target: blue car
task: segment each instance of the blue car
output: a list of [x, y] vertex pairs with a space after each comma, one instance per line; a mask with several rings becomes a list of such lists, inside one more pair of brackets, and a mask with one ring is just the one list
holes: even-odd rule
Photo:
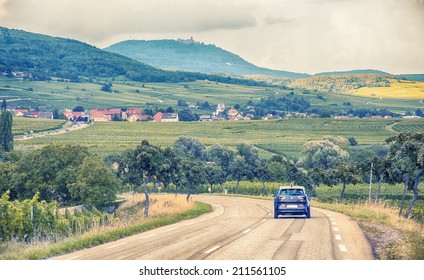
[[310, 202], [308, 196], [306, 195], [305, 188], [301, 186], [283, 186], [285, 187], [280, 187], [278, 192], [275, 197], [274, 202], [274, 218], [277, 219], [281, 215], [305, 215], [307, 219], [311, 217], [310, 208]]

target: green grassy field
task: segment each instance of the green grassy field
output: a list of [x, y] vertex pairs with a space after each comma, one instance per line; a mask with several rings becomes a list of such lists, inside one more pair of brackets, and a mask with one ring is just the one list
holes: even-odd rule
[[78, 144], [90, 147], [92, 151], [104, 156], [122, 151], [129, 148], [133, 148], [145, 139], [156, 145], [164, 147], [169, 146], [180, 136], [184, 135], [197, 138], [203, 143], [208, 146], [220, 144], [232, 147], [242, 143], [248, 143], [253, 144], [260, 149], [261, 155], [267, 157], [276, 153], [283, 153], [291, 155], [298, 155], [306, 141], [321, 138], [326, 135], [332, 135], [346, 137], [354, 137], [360, 145], [383, 143], [386, 138], [397, 133], [392, 127], [399, 126], [403, 129], [408, 129], [420, 131], [424, 121], [420, 119], [400, 119], [396, 120], [374, 119], [288, 119], [290, 120], [222, 122], [199, 122], [159, 123], [147, 122], [137, 123], [119, 122], [95, 123], [88, 128], [72, 132], [67, 134], [55, 135], [15, 143], [16, 149], [27, 149], [36, 148], [53, 143], [70, 144]]
[[26, 133], [30, 133], [30, 131], [33, 131], [34, 133], [42, 131], [51, 130], [60, 128], [65, 124], [65, 120], [47, 120], [31, 118], [15, 117], [14, 116], [13, 121], [12, 131], [14, 135], [21, 135]]
[[[170, 106], [182, 110], [177, 105], [178, 100], [201, 103], [206, 101], [212, 104], [225, 103], [226, 106], [232, 106], [236, 104], [245, 104], [250, 100], [254, 101], [268, 95], [284, 96], [293, 91], [295, 97], [302, 97], [311, 103], [311, 107], [322, 110], [347, 111], [352, 108], [360, 109], [386, 108], [395, 112], [414, 111], [418, 108], [424, 108], [422, 101], [423, 96], [412, 99], [391, 99], [385, 98], [381, 99], [355, 95], [323, 93], [311, 91], [308, 93], [302, 89], [284, 90], [276, 86], [262, 87], [254, 87], [226, 84], [207, 81], [200, 81], [185, 83], [148, 83], [144, 84], [122, 79], [112, 80], [114, 93], [100, 91], [101, 85], [93, 83], [77, 83], [50, 81], [46, 82], [36, 82], [22, 81], [15, 79], [0, 77], [0, 98], [6, 98], [10, 105], [38, 106], [44, 110], [50, 110], [54, 108], [73, 108], [78, 105], [83, 105], [86, 109], [95, 108], [120, 107], [147, 107], [147, 102], [150, 106], [166, 108]], [[344, 102], [350, 102], [352, 106], [343, 106]], [[319, 99], [317, 95], [322, 95], [326, 101]], [[206, 113], [206, 111], [197, 110], [198, 113]]]

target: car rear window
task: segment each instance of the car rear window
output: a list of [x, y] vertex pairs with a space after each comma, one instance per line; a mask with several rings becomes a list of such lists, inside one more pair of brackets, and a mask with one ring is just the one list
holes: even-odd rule
[[282, 189], [279, 194], [282, 195], [304, 195], [304, 194], [303, 190], [299, 189]]

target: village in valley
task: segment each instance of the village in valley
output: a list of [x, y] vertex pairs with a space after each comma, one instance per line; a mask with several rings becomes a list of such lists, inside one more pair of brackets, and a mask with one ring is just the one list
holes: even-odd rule
[[[156, 112], [150, 109], [144, 110], [141, 108], [106, 108], [85, 110], [82, 106], [78, 106], [73, 109], [61, 109], [52, 111], [41, 111], [37, 108], [33, 109], [7, 108], [17, 117], [24, 117], [42, 119], [65, 119], [71, 122], [87, 123], [92, 122], [126, 121], [131, 122], [168, 122], [191, 121], [229, 121], [252, 120], [291, 119], [289, 118], [316, 118], [316, 114], [304, 112], [298, 112], [286, 113], [283, 117], [280, 115], [267, 114], [261, 117], [257, 117], [251, 112], [244, 113], [243, 111], [232, 108], [226, 108], [224, 103], [216, 104], [216, 109], [210, 114], [194, 114], [195, 118], [189, 119], [181, 118], [179, 113], [170, 107], [166, 110], [156, 108]], [[387, 119], [393, 117], [390, 115], [371, 115], [364, 118], [378, 119], [383, 118]], [[340, 115], [330, 116], [335, 119], [346, 118], [352, 118], [356, 116], [348, 115]], [[188, 108], [199, 108], [195, 103], [189, 103]], [[404, 118], [417, 118], [420, 116], [401, 116]], [[184, 111], [193, 114], [188, 110], [182, 110]]]
[[[71, 122], [79, 122], [83, 123], [96, 122], [121, 121], [136, 122], [144, 122], [148, 121], [155, 122], [177, 122], [185, 120], [180, 120], [179, 113], [168, 108], [168, 110], [162, 110], [151, 115], [152, 110], [147, 111], [149, 114], [145, 113], [142, 108], [120, 108], [96, 109], [84, 110], [83, 106], [78, 106], [73, 109], [63, 109], [52, 111], [41, 111], [36, 108], [32, 109], [8, 108], [14, 115], [16, 117], [24, 117], [42, 119], [65, 119]], [[222, 121], [227, 120], [231, 121], [244, 120], [251, 120], [255, 117], [251, 113], [246, 114], [236, 109], [231, 108], [226, 110], [224, 102], [216, 105], [216, 110], [209, 114], [198, 115], [198, 121]], [[199, 108], [194, 102], [187, 105], [190, 108]], [[273, 118], [273, 115], [270, 114], [261, 119], [265, 120]], [[298, 113], [296, 117], [306, 117], [306, 114]], [[287, 116], [290, 117], [291, 113]]]

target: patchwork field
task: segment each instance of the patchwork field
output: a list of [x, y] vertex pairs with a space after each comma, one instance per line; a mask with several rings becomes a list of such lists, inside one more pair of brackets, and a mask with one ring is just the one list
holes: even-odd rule
[[104, 156], [133, 148], [145, 139], [156, 145], [164, 147], [172, 145], [177, 138], [183, 135], [197, 138], [203, 143], [208, 146], [220, 144], [232, 147], [242, 143], [250, 143], [259, 148], [263, 156], [268, 157], [276, 153], [283, 153], [291, 155], [298, 155], [306, 141], [321, 138], [326, 135], [333, 135], [345, 137], [354, 137], [360, 145], [383, 143], [386, 138], [397, 133], [396, 129], [402, 130], [421, 131], [424, 123], [423, 119], [400, 119], [396, 120], [376, 119], [288, 119], [290, 120], [267, 121], [211, 122], [204, 122], [154, 123], [150, 122], [144, 123], [113, 122], [103, 123], [96, 123], [85, 129], [80, 130], [65, 134], [42, 137], [15, 143], [15, 149], [32, 149], [53, 143], [68, 144], [78, 144], [90, 147], [92, 151]]

